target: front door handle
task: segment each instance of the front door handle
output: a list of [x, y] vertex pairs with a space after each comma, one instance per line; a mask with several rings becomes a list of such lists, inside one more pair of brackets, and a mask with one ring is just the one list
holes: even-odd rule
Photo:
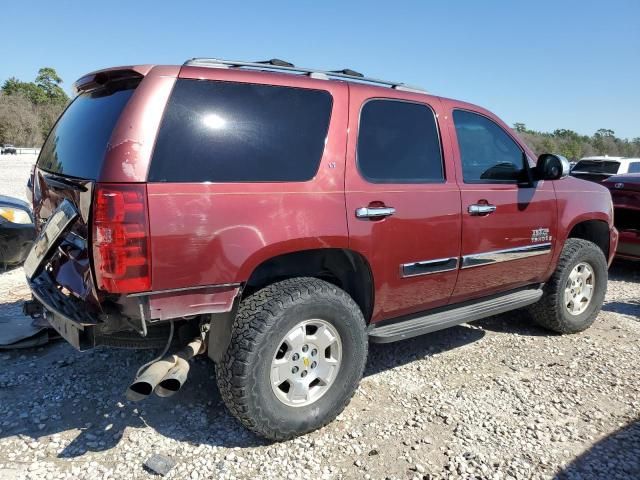
[[489, 204], [473, 204], [468, 206], [468, 213], [473, 216], [484, 216], [492, 213], [496, 211], [496, 206]]
[[382, 218], [390, 216], [394, 214], [396, 210], [392, 207], [359, 207], [355, 213], [357, 218]]

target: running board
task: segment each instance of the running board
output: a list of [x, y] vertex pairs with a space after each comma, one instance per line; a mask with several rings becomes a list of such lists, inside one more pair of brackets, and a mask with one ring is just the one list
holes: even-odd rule
[[403, 320], [399, 320], [389, 324], [371, 327], [369, 331], [369, 339], [375, 343], [389, 343], [421, 335], [465, 323], [470, 322], [516, 309], [536, 303], [541, 297], [544, 292], [540, 289], [528, 289], [509, 293], [488, 299], [480, 300], [457, 307]]

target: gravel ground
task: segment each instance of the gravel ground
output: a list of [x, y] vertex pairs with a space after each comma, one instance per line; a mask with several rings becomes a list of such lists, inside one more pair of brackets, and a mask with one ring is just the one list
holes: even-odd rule
[[[0, 353], [0, 479], [109, 478], [153, 478], [141, 465], [153, 453], [163, 453], [178, 462], [167, 478], [196, 480], [207, 478], [350, 478], [397, 479], [478, 478], [501, 479], [555, 478], [568, 479], [640, 479], [640, 269], [637, 264], [614, 263], [606, 303], [595, 325], [582, 335], [556, 336], [531, 325], [527, 314], [519, 311], [395, 344], [371, 346], [366, 374], [351, 404], [337, 420], [321, 430], [289, 442], [268, 443], [245, 431], [225, 410], [216, 387], [212, 362], [198, 358], [182, 393], [170, 399], [153, 398], [137, 405], [125, 401], [123, 391], [139, 366], [153, 353], [98, 349], [80, 354], [61, 341], [38, 349]], [[28, 294], [20, 268], [0, 275], [0, 316], [17, 316], [20, 300]], [[0, 160], [0, 192], [21, 196], [23, 182], [7, 181], [4, 157]]]
[[31, 167], [35, 164], [37, 157], [35, 154], [26, 154], [24, 155], [0, 155], [0, 195], [6, 195], [16, 197], [26, 201], [26, 185]]

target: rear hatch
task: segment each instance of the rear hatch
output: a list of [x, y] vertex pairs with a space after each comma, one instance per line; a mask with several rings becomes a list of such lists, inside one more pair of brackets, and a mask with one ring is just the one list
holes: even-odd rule
[[605, 180], [611, 176], [617, 174], [620, 166], [620, 162], [612, 160], [580, 160], [574, 167], [571, 172], [571, 175], [583, 179], [599, 183]]
[[112, 80], [104, 76], [101, 84], [91, 83], [89, 91], [81, 91], [68, 107], [52, 129], [43, 146], [33, 173], [32, 183], [33, 205], [36, 227], [39, 232], [65, 200], [71, 203], [79, 214], [54, 248], [50, 250], [43, 263], [52, 279], [71, 294], [96, 305], [100, 302], [91, 269], [91, 209], [96, 181], [100, 176], [112, 132], [124, 108], [140, 81], [140, 75], [137, 78], [116, 78]]

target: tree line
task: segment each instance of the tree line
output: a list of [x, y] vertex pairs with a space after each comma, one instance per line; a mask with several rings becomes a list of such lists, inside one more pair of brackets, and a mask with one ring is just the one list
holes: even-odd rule
[[600, 129], [591, 136], [581, 135], [574, 131], [566, 129], [558, 129], [551, 133], [534, 131], [527, 129], [524, 123], [515, 123], [513, 128], [532, 150], [538, 154], [545, 153], [558, 153], [571, 160], [576, 160], [585, 156], [600, 155], [631, 157], [640, 157], [640, 136], [630, 140], [616, 137], [614, 131], [609, 129]]
[[[62, 80], [53, 68], [44, 67], [39, 70], [34, 82], [24, 82], [14, 77], [7, 79], [0, 89], [0, 143], [11, 143], [15, 145], [28, 147], [41, 145], [58, 117], [69, 102], [69, 98], [61, 86]], [[616, 137], [615, 132], [609, 129], [600, 129], [591, 136], [581, 135], [574, 131], [566, 129], [558, 129], [551, 133], [529, 130], [524, 123], [515, 123], [513, 128], [535, 153], [558, 153], [572, 160], [576, 160], [584, 156], [599, 155], [640, 157], [640, 137], [629, 140]]]
[[10, 143], [18, 146], [27, 147], [40, 146], [58, 117], [62, 112], [69, 101], [69, 97], [61, 87], [62, 80], [53, 68], [44, 67], [39, 70], [34, 82], [24, 82], [14, 77], [7, 79], [0, 88], [0, 143]]

